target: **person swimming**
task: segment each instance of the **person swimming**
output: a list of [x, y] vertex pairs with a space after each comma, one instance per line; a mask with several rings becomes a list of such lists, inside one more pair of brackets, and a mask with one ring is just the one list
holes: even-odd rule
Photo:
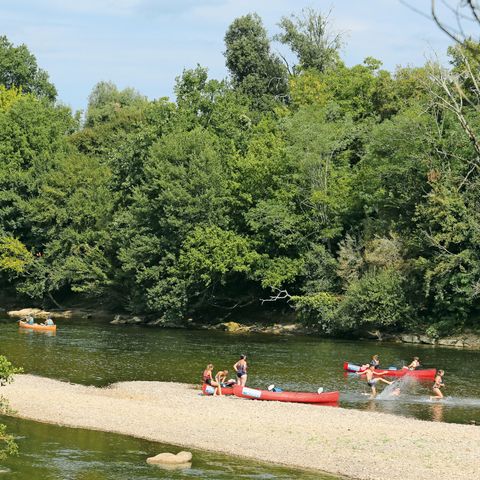
[[372, 399], [377, 395], [376, 384], [380, 381], [389, 385], [393, 383], [380, 377], [388, 372], [380, 372], [382, 373], [375, 372], [375, 365], [370, 365], [368, 369], [364, 371], [356, 372], [357, 375], [365, 375], [366, 377], [367, 384], [370, 386], [372, 394]]
[[432, 389], [435, 394], [434, 396], [430, 396], [430, 400], [439, 400], [443, 398], [444, 398], [444, 396], [440, 389], [444, 387], [443, 379], [444, 371], [440, 369], [438, 369], [436, 374], [432, 388]]
[[237, 377], [237, 384], [242, 386], [246, 386], [247, 374], [247, 370], [248, 366], [246, 360], [246, 355], [240, 355], [240, 359], [235, 363], [233, 367], [236, 373]]

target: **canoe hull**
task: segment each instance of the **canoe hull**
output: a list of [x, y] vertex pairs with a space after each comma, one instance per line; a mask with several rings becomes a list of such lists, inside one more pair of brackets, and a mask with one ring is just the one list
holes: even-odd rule
[[56, 325], [46, 326], [37, 324], [31, 325], [25, 322], [21, 321], [19, 321], [19, 327], [21, 328], [38, 331], [56, 331]]
[[237, 397], [260, 400], [271, 401], [278, 401], [283, 402], [319, 404], [319, 403], [328, 404], [333, 404], [338, 402], [339, 398], [339, 391], [320, 393], [322, 394], [307, 392], [273, 392], [266, 390], [261, 390], [237, 385], [233, 387], [233, 392]]
[[[392, 370], [388, 369], [375, 369], [375, 373], [381, 373], [385, 372], [385, 376], [396, 377], [402, 377], [406, 375], [417, 378], [433, 379], [436, 373], [436, 369], [432, 369], [410, 370], [401, 368], [403, 369]], [[364, 369], [362, 370], [361, 366], [347, 362], [344, 362], [343, 369], [348, 372], [362, 372], [366, 370]]]

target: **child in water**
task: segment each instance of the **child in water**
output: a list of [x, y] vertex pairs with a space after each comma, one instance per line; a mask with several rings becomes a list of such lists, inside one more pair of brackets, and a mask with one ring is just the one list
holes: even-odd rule
[[373, 399], [377, 394], [376, 388], [376, 384], [380, 381], [389, 385], [393, 383], [380, 377], [388, 372], [383, 372], [381, 373], [375, 372], [375, 365], [370, 365], [368, 369], [362, 372], [356, 372], [357, 375], [366, 375], [367, 384], [371, 387], [372, 397]]

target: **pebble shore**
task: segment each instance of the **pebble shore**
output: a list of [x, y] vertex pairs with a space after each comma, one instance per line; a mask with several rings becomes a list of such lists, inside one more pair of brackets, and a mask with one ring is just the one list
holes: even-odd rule
[[213, 451], [294, 467], [317, 470], [356, 479], [373, 480], [420, 480], [424, 479], [447, 480], [470, 480], [480, 478], [480, 427], [475, 426], [428, 422], [386, 414], [331, 407], [274, 402], [253, 401], [229, 397], [204, 397], [198, 388], [187, 384], [159, 382], [126, 382], [114, 384], [106, 388], [88, 387], [30, 375], [17, 375], [14, 384], [3, 387], [0, 393], [8, 399], [17, 416], [42, 422], [118, 433], [176, 445]]

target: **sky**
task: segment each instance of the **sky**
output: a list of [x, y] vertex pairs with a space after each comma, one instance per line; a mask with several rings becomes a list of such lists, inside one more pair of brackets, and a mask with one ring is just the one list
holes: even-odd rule
[[[184, 69], [193, 68], [197, 63], [208, 68], [210, 77], [220, 79], [227, 76], [224, 60], [224, 35], [230, 23], [236, 18], [251, 12], [258, 12], [271, 36], [278, 32], [277, 24], [281, 17], [300, 12], [302, 8], [310, 7], [322, 12], [331, 11], [332, 30], [343, 34], [345, 45], [342, 50], [342, 57], [348, 65], [360, 64], [368, 55], [382, 60], [385, 69], [393, 70], [399, 65], [421, 65], [436, 52], [442, 57], [450, 41], [433, 23], [396, 0], [143, 0], [0, 0], [0, 35], [6, 35], [15, 45], [24, 43], [36, 57], [40, 67], [48, 72], [59, 93], [58, 99], [76, 110], [86, 108], [89, 93], [98, 81], [113, 81], [119, 88], [132, 87], [152, 99], [167, 96], [172, 97], [175, 79]], [[426, 11], [431, 0], [410, 0], [417, 7]]]

